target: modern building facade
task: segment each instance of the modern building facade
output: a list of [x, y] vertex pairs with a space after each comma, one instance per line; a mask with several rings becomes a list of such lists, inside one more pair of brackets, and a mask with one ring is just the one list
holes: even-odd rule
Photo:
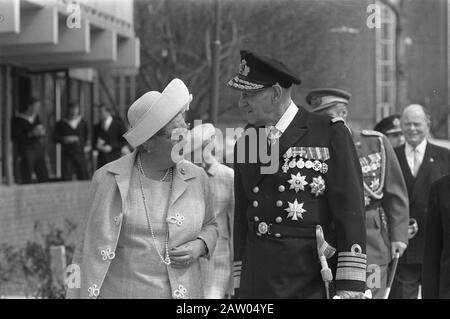
[[[93, 106], [102, 102], [113, 107], [118, 115], [123, 115], [126, 107], [134, 98], [135, 77], [140, 65], [140, 43], [134, 32], [133, 17], [133, 0], [1, 0], [0, 5], [0, 148], [0, 184], [10, 185], [17, 182], [17, 171], [13, 146], [11, 142], [11, 119], [30, 96], [37, 97], [41, 103], [41, 111], [40, 118], [49, 133], [45, 145], [47, 156], [46, 160], [51, 179], [56, 180], [61, 176], [61, 167], [59, 146], [53, 142], [51, 133], [56, 123], [63, 115], [69, 102], [74, 101], [79, 103], [83, 117], [88, 121], [90, 128], [97, 121]], [[91, 160], [90, 172], [95, 169]]]

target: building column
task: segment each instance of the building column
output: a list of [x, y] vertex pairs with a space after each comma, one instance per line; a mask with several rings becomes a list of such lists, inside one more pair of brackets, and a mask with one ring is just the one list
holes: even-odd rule
[[[447, 100], [448, 107], [450, 107], [450, 46], [450, 0], [447, 0], [447, 12], [446, 16], [447, 24], [447, 36], [446, 40], [447, 60]], [[450, 111], [447, 115], [447, 138], [450, 138]]]
[[1, 82], [2, 87], [0, 89], [3, 93], [1, 102], [1, 115], [2, 123], [1, 127], [2, 133], [1, 132], [2, 140], [1, 146], [2, 160], [3, 158], [2, 165], [4, 178], [6, 185], [12, 185], [14, 180], [13, 177], [13, 166], [11, 132], [11, 120], [13, 115], [12, 112], [13, 90], [11, 70], [11, 67], [4, 65], [2, 74], [3, 78]]

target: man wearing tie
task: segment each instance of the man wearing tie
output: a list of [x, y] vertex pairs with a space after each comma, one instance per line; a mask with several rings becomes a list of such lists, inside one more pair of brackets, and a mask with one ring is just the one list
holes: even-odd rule
[[425, 225], [427, 213], [428, 197], [432, 183], [450, 172], [450, 151], [427, 142], [430, 126], [430, 117], [421, 105], [415, 104], [406, 107], [401, 117], [401, 126], [406, 139], [406, 144], [395, 149], [407, 186], [410, 204], [410, 214], [411, 220], [417, 223], [418, 230], [416, 235], [410, 239], [408, 248], [400, 261], [390, 297], [398, 299], [415, 299], [418, 295], [418, 288], [422, 280], [421, 275], [423, 262]]

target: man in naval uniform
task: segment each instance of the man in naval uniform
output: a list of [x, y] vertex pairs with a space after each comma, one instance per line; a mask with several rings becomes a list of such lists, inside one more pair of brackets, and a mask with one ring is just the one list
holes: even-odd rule
[[[291, 86], [301, 82], [282, 62], [242, 50], [239, 73], [227, 83], [230, 87], [240, 91], [239, 108], [246, 113], [248, 128], [237, 142], [235, 148], [235, 209], [234, 232], [234, 257], [233, 270], [235, 293], [239, 298], [325, 298], [326, 292], [321, 276], [321, 265], [318, 258], [319, 250], [316, 239], [316, 226], [320, 225], [324, 231], [326, 243], [320, 247], [320, 254], [326, 256], [335, 278], [331, 292], [342, 298], [362, 298], [366, 283], [366, 234], [364, 222], [364, 202], [361, 170], [350, 134], [343, 122], [312, 114], [291, 100]], [[263, 161], [268, 147], [270, 156], [270, 163]], [[263, 170], [276, 162], [275, 171]]]
[[[350, 129], [357, 151], [363, 175], [367, 234], [367, 258], [368, 262], [367, 285], [371, 289], [373, 298], [382, 298], [386, 289], [388, 266], [392, 257], [397, 251], [402, 255], [407, 246], [408, 240], [409, 206], [407, 189], [398, 160], [392, 147], [387, 138], [379, 132], [367, 130], [359, 131]], [[335, 89], [318, 89], [310, 91], [305, 100], [312, 106], [312, 112], [330, 116], [334, 118], [341, 118], [346, 122], [348, 112], [347, 107], [352, 94], [343, 90]]]

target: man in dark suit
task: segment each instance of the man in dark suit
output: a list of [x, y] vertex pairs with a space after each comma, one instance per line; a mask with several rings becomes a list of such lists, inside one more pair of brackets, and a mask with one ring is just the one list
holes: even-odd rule
[[112, 114], [112, 110], [109, 106], [101, 105], [98, 107], [100, 118], [100, 122], [94, 126], [93, 145], [98, 152], [97, 168], [99, 168], [106, 164], [119, 158], [122, 154], [122, 149], [126, 144], [126, 142], [122, 135], [126, 132], [124, 125], [122, 121], [113, 117]]
[[[407, 190], [400, 166], [394, 151], [387, 138], [379, 132], [367, 130], [356, 130], [351, 128], [352, 137], [356, 148], [363, 175], [367, 240], [368, 272], [367, 286], [371, 289], [373, 298], [380, 299], [384, 297], [387, 283], [388, 265], [396, 252], [402, 255], [407, 246], [408, 240], [409, 204]], [[329, 116], [333, 118], [340, 117], [346, 122], [348, 113], [348, 105], [351, 97], [350, 93], [340, 89], [327, 88], [313, 90], [307, 95], [306, 100], [312, 107], [312, 112]]]
[[430, 119], [422, 105], [413, 104], [406, 107], [402, 114], [401, 121], [402, 130], [405, 136], [406, 144], [396, 148], [395, 151], [399, 161], [408, 190], [410, 211], [410, 218], [417, 223], [418, 229], [417, 234], [409, 240], [409, 245], [404, 255], [400, 260], [390, 297], [400, 299], [414, 299], [418, 297], [418, 290], [422, 280], [422, 268], [425, 239], [426, 219], [430, 188], [433, 182], [450, 172], [450, 151], [427, 142], [430, 126]]
[[[366, 238], [362, 181], [361, 170], [350, 134], [343, 122], [310, 113], [302, 107], [297, 107], [291, 99], [291, 86], [301, 82], [282, 62], [247, 51], [241, 51], [241, 62], [239, 72], [227, 85], [242, 92], [238, 107], [245, 112], [250, 127], [236, 143], [235, 153], [234, 281], [237, 295], [241, 298], [322, 298], [326, 296], [318, 255], [324, 255], [335, 272], [334, 292], [341, 298], [362, 298], [366, 285]], [[325, 240], [332, 245], [318, 245], [316, 238], [322, 239], [316, 225], [321, 226], [325, 232]], [[264, 158], [270, 153], [270, 162]]]
[[88, 178], [87, 165], [85, 157], [85, 149], [88, 136], [88, 129], [87, 124], [80, 114], [80, 111], [78, 103], [73, 102], [69, 103], [66, 117], [56, 123], [54, 138], [57, 143], [61, 143], [62, 149], [62, 178], [65, 182], [73, 179], [73, 173], [75, 172], [78, 180], [87, 180]]
[[12, 140], [15, 145], [20, 164], [21, 182], [25, 184], [32, 182], [32, 174], [35, 173], [37, 182], [46, 182], [48, 179], [48, 172], [45, 157], [45, 147], [44, 140], [46, 133], [45, 128], [39, 118], [40, 103], [38, 99], [31, 97], [28, 101], [22, 113], [18, 113], [12, 120]]
[[450, 299], [450, 205], [450, 174], [432, 184], [430, 193], [425, 240], [425, 248], [423, 266], [423, 278], [422, 282], [423, 288], [423, 297], [426, 299]]

